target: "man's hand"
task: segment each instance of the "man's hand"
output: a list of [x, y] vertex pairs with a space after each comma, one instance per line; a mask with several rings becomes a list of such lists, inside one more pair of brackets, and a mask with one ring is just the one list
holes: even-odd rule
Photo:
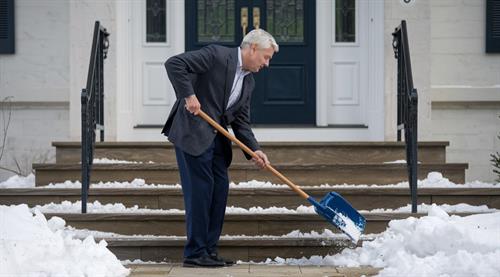
[[258, 150], [254, 152], [258, 157], [258, 159], [254, 157], [252, 159], [257, 166], [262, 169], [263, 169], [268, 165], [271, 163], [269, 161], [266, 154], [260, 150]]
[[186, 103], [185, 108], [191, 113], [197, 116], [200, 111], [201, 105], [196, 96], [194, 94], [190, 96], [185, 98]]

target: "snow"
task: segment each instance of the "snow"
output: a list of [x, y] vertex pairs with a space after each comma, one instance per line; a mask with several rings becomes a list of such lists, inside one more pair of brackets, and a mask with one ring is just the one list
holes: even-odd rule
[[[500, 183], [487, 183], [479, 181], [468, 182], [464, 184], [457, 184], [444, 177], [440, 172], [430, 172], [425, 180], [418, 180], [418, 188], [500, 188]], [[89, 185], [92, 188], [155, 188], [178, 189], [182, 187], [178, 184], [146, 184], [144, 179], [137, 178], [130, 182], [101, 182]], [[324, 184], [313, 186], [307, 186], [310, 188], [352, 188], [356, 189], [375, 188], [409, 188], [409, 182], [401, 182], [396, 184], [387, 184], [383, 185], [371, 184]], [[15, 175], [0, 184], [0, 188], [35, 188], [35, 176], [31, 174], [27, 177]], [[288, 186], [283, 184], [276, 184], [266, 181], [261, 181], [253, 180], [248, 182], [230, 183], [230, 188], [238, 189], [275, 188], [288, 188]], [[78, 189], [82, 187], [80, 181], [66, 181], [62, 183], [50, 184], [46, 186], [41, 186], [36, 188], [55, 188], [53, 189], [71, 188]]]
[[286, 259], [278, 257], [273, 260], [269, 259], [264, 263], [278, 264], [322, 265], [354, 267], [363, 266], [369, 266], [382, 268], [378, 276], [500, 276], [500, 223], [500, 212], [484, 214], [478, 214], [464, 217], [450, 216], [440, 207], [434, 205], [429, 208], [428, 215], [420, 218], [411, 217], [401, 220], [394, 220], [389, 223], [388, 229], [371, 241], [364, 241], [362, 246], [354, 249], [345, 249], [339, 254], [325, 257], [317, 256], [299, 259]]
[[[184, 214], [184, 210], [176, 209], [156, 209], [140, 208], [136, 205], [127, 208], [123, 203], [106, 204], [102, 204], [97, 200], [87, 203], [87, 213], [119, 213], [142, 214]], [[230, 206], [226, 207], [226, 214], [315, 214], [314, 206], [307, 206], [301, 205], [295, 209], [291, 209], [284, 207], [276, 207], [274, 206], [266, 208], [260, 207], [254, 207], [246, 208]], [[38, 210], [44, 213], [81, 213], [81, 201], [72, 202], [67, 200], [60, 203], [53, 203], [35, 206], [32, 210]], [[477, 213], [494, 212], [499, 210], [490, 208], [486, 205], [474, 206], [467, 204], [462, 203], [453, 205], [445, 204], [439, 206], [445, 211], [451, 213]], [[395, 209], [384, 209], [362, 210], [359, 212], [368, 213], [411, 213], [411, 204], [405, 206]], [[421, 204], [417, 206], [417, 211], [421, 213], [427, 213], [433, 205], [425, 204]]]
[[130, 273], [111, 252], [106, 248], [107, 244], [103, 239], [97, 244], [92, 236], [88, 236], [83, 240], [75, 239], [70, 235], [66, 235], [59, 230], [64, 227], [65, 223], [61, 218], [54, 218], [48, 221], [40, 211], [31, 212], [27, 206], [23, 204], [16, 206], [8, 206], [0, 205], [0, 276], [126, 276]]
[[35, 175], [33, 174], [29, 174], [31, 175], [25, 176], [15, 175], [9, 178], [5, 181], [0, 183], [0, 188], [31, 188], [35, 187]]
[[[476, 213], [495, 212], [499, 209], [490, 208], [486, 205], [475, 206], [463, 203], [453, 205], [445, 204], [439, 205], [439, 207], [448, 213]], [[381, 213], [411, 213], [411, 204], [406, 205], [406, 206], [395, 209], [373, 209], [369, 211], [361, 210], [358, 212]], [[433, 206], [433, 205], [423, 203], [417, 206], [417, 213], [428, 213]]]
[[[96, 158], [93, 160], [93, 164], [142, 164], [145, 162], [141, 161], [130, 161], [113, 159], [105, 158]], [[149, 161], [148, 164], [154, 164], [154, 162], [153, 161]]]

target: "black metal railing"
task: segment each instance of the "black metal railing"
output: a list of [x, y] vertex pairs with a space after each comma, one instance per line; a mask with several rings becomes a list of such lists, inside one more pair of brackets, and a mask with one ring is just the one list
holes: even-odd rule
[[103, 69], [104, 59], [106, 59], [109, 46], [108, 38], [109, 34], [103, 26], [96, 20], [94, 29], [90, 60], [86, 86], [81, 93], [81, 120], [82, 124], [81, 147], [81, 160], [82, 182], [81, 200], [82, 204], [82, 213], [87, 213], [87, 202], [91, 172], [93, 160], [93, 155], [96, 138], [96, 129], [100, 130], [100, 142], [104, 141], [104, 80]]
[[395, 30], [393, 34], [393, 47], [398, 66], [397, 77], [397, 140], [401, 142], [401, 131], [404, 130], [404, 139], [406, 146], [406, 156], [408, 172], [408, 176], [411, 193], [412, 207], [412, 213], [417, 213], [417, 177], [418, 163], [417, 155], [418, 144], [417, 137], [418, 97], [417, 91], [413, 86], [413, 82], [407, 31], [405, 19]]

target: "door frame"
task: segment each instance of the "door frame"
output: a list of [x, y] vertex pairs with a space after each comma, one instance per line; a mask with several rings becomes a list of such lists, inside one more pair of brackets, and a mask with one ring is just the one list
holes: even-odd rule
[[[384, 1], [368, 1], [368, 12], [369, 16], [368, 33], [368, 81], [368, 96], [366, 100], [370, 105], [366, 107], [366, 116], [367, 128], [363, 129], [349, 129], [350, 128], [337, 129], [339, 133], [347, 130], [351, 130], [356, 137], [352, 140], [357, 140], [360, 135], [367, 140], [375, 140], [384, 141], [385, 116], [384, 101], [385, 103], [384, 86], [384, 67], [385, 63], [384, 50]], [[331, 48], [335, 32], [333, 19], [335, 11], [334, 1], [317, 1], [316, 6], [316, 16], [317, 24], [316, 41], [317, 57], [316, 66], [317, 102], [316, 109], [317, 119], [316, 117], [317, 126], [328, 127], [328, 95], [332, 89], [329, 85], [332, 67]]]

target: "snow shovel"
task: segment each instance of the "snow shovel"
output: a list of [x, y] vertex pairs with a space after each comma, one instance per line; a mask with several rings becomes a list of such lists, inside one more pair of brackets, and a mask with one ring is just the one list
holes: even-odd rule
[[[334, 192], [330, 192], [319, 202], [310, 196], [269, 164], [265, 167], [281, 180], [287, 184], [291, 189], [310, 202], [314, 207], [316, 212], [343, 232], [355, 243], [359, 240], [360, 236], [364, 231], [366, 222], [365, 218], [344, 199], [338, 194]], [[259, 158], [253, 151], [222, 127], [207, 114], [200, 110], [198, 115], [230, 140], [238, 145], [241, 149], [254, 158]]]

